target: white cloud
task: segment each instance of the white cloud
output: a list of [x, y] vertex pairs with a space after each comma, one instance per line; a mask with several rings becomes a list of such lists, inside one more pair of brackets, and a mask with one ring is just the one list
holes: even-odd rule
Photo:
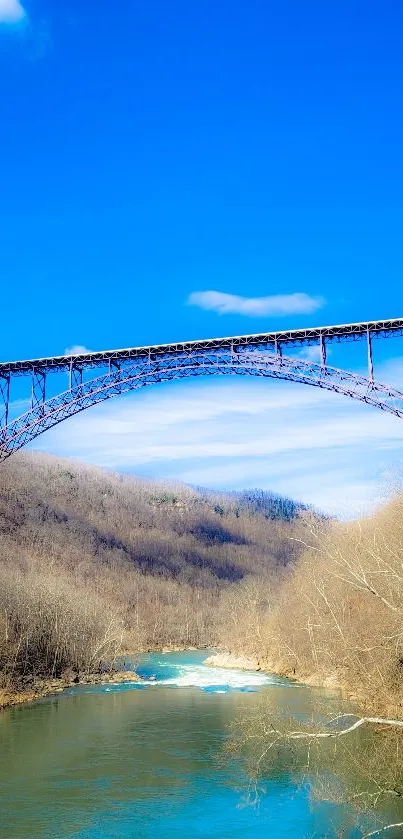
[[239, 314], [250, 317], [263, 316], [279, 316], [291, 314], [310, 314], [321, 308], [325, 302], [322, 297], [313, 297], [304, 293], [295, 293], [287, 295], [274, 295], [257, 298], [249, 298], [217, 291], [194, 291], [188, 298], [188, 304], [197, 306], [202, 309], [214, 311], [220, 314]]
[[19, 1], [20, 0], [0, 0], [0, 24], [11, 24], [20, 22], [26, 18], [26, 14], [25, 10]]
[[67, 347], [64, 352], [64, 355], [68, 356], [73, 355], [87, 354], [87, 353], [91, 352], [89, 349], [82, 345], [74, 344], [74, 345]]

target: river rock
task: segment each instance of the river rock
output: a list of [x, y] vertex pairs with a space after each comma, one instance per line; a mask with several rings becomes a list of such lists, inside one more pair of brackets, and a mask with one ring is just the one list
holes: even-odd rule
[[204, 662], [205, 665], [210, 666], [227, 668], [232, 669], [236, 669], [258, 671], [261, 669], [258, 659], [254, 659], [241, 656], [236, 656], [229, 653], [223, 653], [218, 653], [208, 657]]

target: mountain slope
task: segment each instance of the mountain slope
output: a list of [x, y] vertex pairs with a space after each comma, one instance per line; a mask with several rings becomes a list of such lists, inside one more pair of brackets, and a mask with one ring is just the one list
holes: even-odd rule
[[[265, 505], [254, 505], [252, 495], [214, 493], [192, 489], [186, 485], [149, 481], [111, 473], [90, 466], [41, 455], [15, 455], [2, 467], [0, 493], [0, 558], [7, 549], [18, 547], [21, 556], [32, 555], [59, 562], [71, 569], [85, 560], [105, 565], [129, 566], [145, 574], [161, 576], [204, 587], [213, 587], [221, 581], [235, 582], [251, 572], [260, 573], [284, 565], [295, 555], [289, 537], [297, 518], [298, 506], [290, 516], [289, 501], [284, 516], [279, 515], [280, 498], [267, 496]], [[270, 497], [273, 510], [268, 510]]]
[[[281, 580], [286, 565], [300, 553], [294, 538], [300, 531], [299, 507], [277, 497], [236, 494], [214, 493], [182, 485], [151, 481], [108, 472], [76, 462], [24, 452], [9, 459], [0, 470], [0, 613], [6, 617], [0, 623], [0, 670], [16, 651], [22, 672], [35, 660], [35, 667], [48, 672], [50, 660], [61, 660], [61, 648], [65, 649], [63, 665], [92, 660], [118, 648], [121, 639], [132, 648], [170, 644], [213, 644], [217, 640], [220, 592], [252, 576], [261, 579]], [[83, 648], [82, 638], [93, 637], [90, 646]]]

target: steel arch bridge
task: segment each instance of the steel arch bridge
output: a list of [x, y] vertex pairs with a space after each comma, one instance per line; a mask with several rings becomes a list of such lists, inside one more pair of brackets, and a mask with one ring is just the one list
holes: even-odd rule
[[[399, 417], [403, 418], [403, 392], [374, 380], [372, 339], [382, 339], [403, 334], [403, 319], [396, 319], [213, 339], [53, 357], [0, 363], [0, 462], [47, 430], [71, 416], [112, 397], [157, 383], [190, 377], [223, 374], [260, 376], [297, 382], [336, 392], [368, 404]], [[328, 366], [326, 360], [326, 346], [332, 342], [350, 342], [360, 340], [366, 341], [368, 375], [363, 376]], [[30, 379], [30, 408], [10, 420], [11, 388], [18, 376]], [[47, 396], [48, 377], [56, 373], [68, 375], [68, 387], [51, 397]], [[287, 351], [316, 345], [318, 349], [318, 362], [312, 362], [303, 357], [289, 355]]]

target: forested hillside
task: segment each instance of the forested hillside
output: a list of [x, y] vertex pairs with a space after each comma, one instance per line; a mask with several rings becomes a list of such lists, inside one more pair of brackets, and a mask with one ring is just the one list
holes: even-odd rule
[[172, 644], [212, 645], [218, 639], [220, 593], [251, 578], [277, 585], [287, 564], [297, 557], [301, 547], [294, 539], [301, 532], [300, 508], [284, 498], [256, 493], [227, 495], [113, 474], [71, 461], [27, 453], [12, 456], [0, 469], [0, 664], [5, 680], [33, 672], [56, 675], [68, 667], [92, 669], [103, 659], [116, 655], [120, 649]]

